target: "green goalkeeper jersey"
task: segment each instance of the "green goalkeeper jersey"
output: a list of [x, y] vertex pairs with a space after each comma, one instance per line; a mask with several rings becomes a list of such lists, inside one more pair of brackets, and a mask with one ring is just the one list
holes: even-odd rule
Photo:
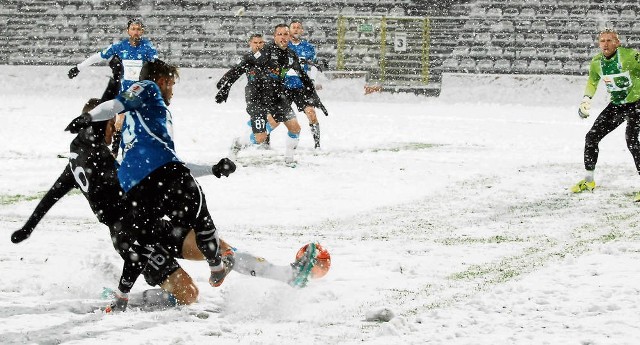
[[640, 100], [640, 52], [630, 48], [618, 47], [615, 54], [611, 58], [606, 59], [601, 52], [593, 58], [590, 65], [589, 77], [585, 91], [585, 95], [591, 97], [595, 94], [598, 82], [602, 79], [610, 96], [611, 103], [618, 104], [632, 103]]

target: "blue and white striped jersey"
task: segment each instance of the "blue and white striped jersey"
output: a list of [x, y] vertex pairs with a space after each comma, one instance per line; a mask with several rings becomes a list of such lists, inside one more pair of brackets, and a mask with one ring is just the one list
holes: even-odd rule
[[[291, 42], [288, 43], [288, 47], [292, 49], [296, 54], [299, 58], [301, 67], [303, 68], [306, 73], [309, 73], [310, 67], [305, 61], [309, 60], [316, 63], [316, 51], [314, 45], [305, 40], [301, 40], [301, 42], [297, 44], [294, 44]], [[285, 87], [288, 89], [298, 89], [303, 87], [303, 83], [297, 73], [291, 68], [287, 73], [285, 79]]]
[[144, 80], [135, 83], [126, 91], [116, 97], [124, 106], [126, 114], [122, 130], [122, 139], [121, 146], [123, 150], [123, 159], [118, 172], [118, 178], [123, 189], [127, 192], [156, 169], [170, 162], [183, 162], [177, 157], [174, 147], [172, 117], [163, 99], [158, 85], [154, 81]]
[[124, 39], [111, 45], [100, 52], [100, 56], [104, 59], [109, 59], [115, 55], [116, 55], [122, 60], [123, 72], [120, 88], [121, 93], [129, 89], [133, 83], [137, 82], [144, 62], [158, 60], [158, 52], [151, 42], [147, 38], [142, 38], [138, 45], [134, 47], [130, 43], [128, 39]]

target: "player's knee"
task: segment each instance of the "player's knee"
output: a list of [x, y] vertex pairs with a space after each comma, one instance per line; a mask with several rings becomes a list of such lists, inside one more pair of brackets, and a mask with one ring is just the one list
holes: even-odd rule
[[306, 114], [310, 124], [314, 124], [318, 122], [316, 113], [314, 108], [310, 106], [309, 106], [305, 108], [305, 114]]
[[255, 136], [256, 142], [261, 143], [262, 143], [266, 140], [267, 134], [268, 133], [264, 132], [262, 133], [255, 133]]
[[195, 303], [198, 299], [199, 291], [189, 274], [181, 268], [179, 268], [166, 279], [161, 285], [164, 290], [169, 292], [174, 295], [178, 304], [186, 305]]
[[180, 287], [173, 293], [178, 303], [184, 305], [188, 305], [197, 302], [199, 294], [199, 290], [196, 285], [192, 283], [185, 286]]

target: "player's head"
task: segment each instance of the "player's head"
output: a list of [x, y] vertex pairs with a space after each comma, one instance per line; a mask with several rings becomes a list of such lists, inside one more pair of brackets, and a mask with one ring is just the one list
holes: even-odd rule
[[169, 105], [173, 94], [173, 86], [179, 77], [179, 74], [177, 66], [166, 63], [163, 61], [158, 59], [152, 62], [145, 62], [140, 73], [140, 80], [150, 80], [155, 82], [159, 87], [166, 105]]
[[249, 45], [252, 52], [253, 53], [255, 53], [263, 48], [265, 43], [262, 34], [255, 33], [250, 36], [249, 41]]
[[601, 50], [604, 56], [608, 58], [614, 55], [617, 49], [620, 45], [620, 42], [618, 34], [614, 29], [606, 28], [600, 32], [598, 36], [598, 43]]
[[[94, 140], [104, 140], [107, 145], [111, 144], [113, 136], [115, 132], [115, 118], [107, 121], [92, 122], [91, 129]], [[84, 105], [82, 109], [82, 114], [90, 111], [100, 104], [101, 100], [97, 98], [90, 98]]]
[[144, 26], [140, 18], [131, 18], [127, 23], [127, 31], [129, 38], [131, 44], [136, 45], [140, 42], [144, 33]]
[[284, 24], [279, 24], [275, 26], [274, 31], [274, 43], [279, 47], [282, 49], [286, 49], [290, 38], [288, 25], [283, 23]]
[[293, 41], [299, 41], [304, 31], [304, 29], [301, 21], [297, 20], [293, 20], [289, 25], [290, 34]]

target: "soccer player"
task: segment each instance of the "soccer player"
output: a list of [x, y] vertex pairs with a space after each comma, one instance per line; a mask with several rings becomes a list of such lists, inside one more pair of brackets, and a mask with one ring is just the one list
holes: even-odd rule
[[[243, 56], [242, 61], [235, 66], [224, 75], [216, 85], [219, 90], [216, 96], [216, 103], [222, 103], [227, 99], [231, 86], [244, 73], [250, 72], [247, 92], [245, 96], [247, 101], [247, 111], [251, 117], [252, 129], [257, 143], [264, 143], [267, 137], [267, 117], [270, 113], [277, 122], [283, 122], [288, 130], [288, 136], [286, 144], [285, 161], [286, 165], [295, 165], [294, 152], [299, 141], [300, 126], [284, 92], [284, 77], [289, 69], [293, 69], [298, 73], [304, 86], [315, 91], [314, 84], [299, 64], [297, 54], [288, 48], [289, 36], [289, 27], [285, 24], [279, 24], [274, 29], [273, 42], [266, 44], [264, 48], [255, 53]], [[235, 153], [241, 148], [238, 147]]]
[[[314, 148], [320, 149], [320, 126], [316, 114], [315, 107], [320, 107], [322, 104], [314, 91], [304, 87], [303, 83], [297, 73], [293, 70], [289, 70], [286, 75], [285, 80], [286, 93], [289, 100], [296, 104], [298, 111], [305, 113], [309, 121], [309, 124], [314, 141]], [[299, 58], [300, 64], [307, 74], [310, 74], [310, 64], [317, 64], [315, 47], [306, 40], [301, 39], [304, 29], [301, 21], [293, 20], [289, 26], [291, 37], [288, 47], [296, 53]]]
[[131, 85], [139, 80], [140, 72], [144, 62], [154, 61], [159, 58], [157, 51], [151, 42], [147, 39], [142, 37], [144, 33], [144, 27], [142, 22], [139, 18], [129, 19], [127, 26], [127, 33], [129, 37], [113, 44], [101, 51], [89, 57], [69, 70], [68, 75], [70, 79], [74, 78], [85, 68], [96, 63], [108, 60], [117, 56], [120, 64], [121, 74], [119, 92], [125, 92]]
[[[231, 147], [228, 157], [232, 160], [236, 159], [237, 152], [243, 148], [253, 144], [257, 144], [253, 131], [250, 135], [243, 135], [234, 138]], [[242, 73], [246, 74], [248, 83], [245, 87], [245, 94], [247, 105], [251, 101], [248, 97], [252, 96], [252, 91], [254, 87], [252, 84], [255, 80], [256, 69], [247, 67]], [[262, 34], [256, 33], [249, 36], [249, 46], [251, 54], [256, 54], [259, 50], [263, 49], [265, 43]], [[268, 147], [269, 143], [269, 134], [272, 128], [273, 127], [278, 125], [271, 114], [268, 114], [266, 127], [267, 137], [264, 143], [260, 144], [263, 147]], [[231, 74], [236, 72], [232, 70], [227, 72], [223, 78], [229, 78]], [[251, 118], [247, 124], [251, 128], [252, 126]]]
[[[80, 72], [84, 68], [102, 61], [109, 60], [109, 64], [113, 72], [113, 76], [110, 80], [108, 85], [101, 98], [103, 102], [115, 98], [116, 95], [126, 90], [135, 82], [139, 80], [140, 71], [144, 62], [157, 60], [158, 56], [157, 50], [149, 40], [142, 37], [144, 33], [144, 26], [140, 18], [132, 18], [127, 23], [127, 33], [129, 37], [113, 44], [101, 51], [89, 57], [79, 64], [69, 70], [68, 75], [70, 79], [75, 78]], [[121, 134], [118, 130], [114, 136], [114, 142], [112, 151], [117, 155], [121, 138]]]
[[171, 113], [167, 108], [173, 96], [173, 87], [178, 77], [177, 67], [157, 60], [145, 64], [145, 70], [141, 71], [141, 81], [135, 83], [125, 92], [120, 94], [113, 100], [102, 103], [91, 111], [78, 117], [66, 128], [73, 133], [88, 126], [93, 122], [111, 119], [116, 114], [127, 111], [123, 127], [123, 159], [118, 171], [118, 180], [125, 193], [128, 213], [122, 220], [122, 230], [117, 232], [114, 240], [118, 248], [131, 248], [135, 241], [152, 244], [163, 235], [161, 227], [163, 217], [168, 217], [174, 228], [194, 229], [197, 245], [209, 264], [211, 273], [209, 281], [212, 286], [219, 286], [231, 268], [231, 263], [223, 263], [217, 231], [206, 206], [206, 199], [200, 187], [185, 164], [177, 157], [172, 136], [172, 122]]
[[[600, 51], [591, 61], [589, 75], [583, 99], [578, 110], [580, 118], [588, 118], [591, 105], [591, 99], [596, 91], [599, 81], [603, 80], [611, 101], [598, 116], [585, 137], [584, 162], [586, 173], [584, 178], [570, 188], [573, 193], [579, 193], [585, 191], [592, 191], [596, 186], [594, 174], [599, 152], [599, 142], [608, 134], [618, 127], [626, 120], [627, 124], [625, 133], [628, 148], [634, 160], [638, 173], [640, 173], [640, 141], [638, 137], [640, 129], [640, 51], [620, 46], [620, 41], [617, 32], [611, 29], [606, 29], [599, 33], [598, 40]], [[640, 193], [635, 193], [634, 201], [640, 201]]]

